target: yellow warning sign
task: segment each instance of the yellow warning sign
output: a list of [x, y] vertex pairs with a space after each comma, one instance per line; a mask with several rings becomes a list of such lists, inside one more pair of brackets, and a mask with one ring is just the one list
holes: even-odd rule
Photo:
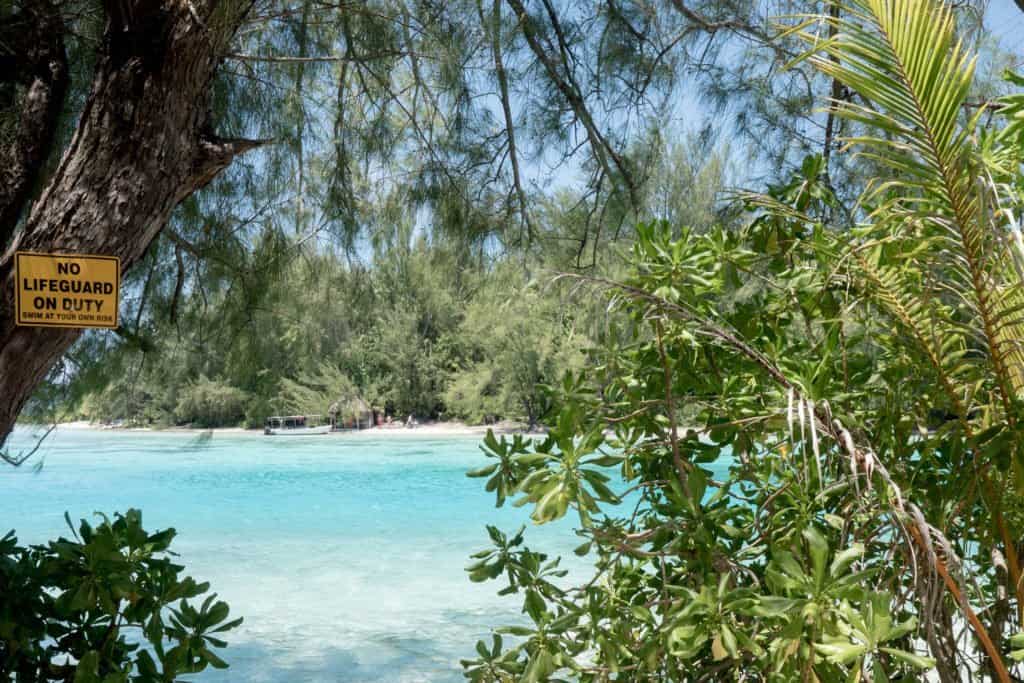
[[26, 252], [16, 252], [16, 277], [17, 281], [16, 320], [18, 325], [34, 326], [86, 328], [116, 328], [118, 324], [118, 302], [120, 278], [120, 263], [118, 257], [51, 254], [41, 254]]

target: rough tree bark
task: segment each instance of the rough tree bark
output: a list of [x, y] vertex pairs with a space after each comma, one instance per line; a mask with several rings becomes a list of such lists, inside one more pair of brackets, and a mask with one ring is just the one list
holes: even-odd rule
[[220, 58], [251, 5], [251, 0], [104, 0], [106, 24], [90, 91], [70, 143], [23, 224], [0, 259], [0, 446], [5, 441], [29, 395], [78, 336], [80, 331], [15, 326], [13, 260], [16, 249], [44, 252], [115, 255], [121, 258], [122, 272], [131, 268], [162, 229], [175, 206], [226, 168], [235, 156], [260, 144], [255, 141], [222, 139], [212, 133], [208, 110], [209, 90]]
[[5, 105], [15, 105], [17, 87], [26, 90], [21, 98], [17, 130], [0, 151], [0, 248], [7, 244], [14, 233], [22, 210], [34, 187], [53, 144], [68, 83], [68, 66], [59, 14], [49, 0], [37, 0], [0, 24], [0, 84], [5, 85]]

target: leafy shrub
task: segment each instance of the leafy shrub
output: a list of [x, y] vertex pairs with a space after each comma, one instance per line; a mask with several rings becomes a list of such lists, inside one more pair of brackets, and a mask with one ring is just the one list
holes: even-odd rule
[[453, 415], [473, 423], [479, 424], [505, 415], [505, 405], [502, 397], [498, 395], [495, 378], [495, 368], [489, 363], [481, 363], [454, 374], [443, 396], [447, 410]]
[[[162, 388], [135, 381], [129, 378], [120, 377], [113, 380], [101, 389], [95, 390], [87, 394], [79, 401], [74, 414], [77, 418], [97, 422], [110, 422], [121, 420], [130, 423], [145, 425], [165, 425], [173, 421], [169, 408], [173, 408], [173, 402], [167, 403], [166, 391]], [[56, 417], [68, 417], [58, 413]]]
[[280, 410], [287, 413], [302, 414], [317, 414], [326, 415], [331, 405], [337, 404], [342, 408], [352, 400], [359, 397], [358, 389], [349, 377], [340, 369], [330, 364], [319, 364], [315, 372], [301, 372], [296, 379], [283, 378], [280, 383], [280, 396], [277, 402], [281, 404]]
[[176, 533], [170, 528], [151, 534], [143, 530], [141, 512], [130, 510], [94, 527], [83, 520], [76, 531], [66, 515], [73, 539], [60, 538], [45, 545], [20, 547], [12, 530], [0, 540], [0, 679], [31, 682], [64, 681], [83, 683], [169, 682], [184, 674], [199, 673], [209, 666], [226, 669], [227, 665], [213, 650], [225, 647], [222, 634], [240, 625], [242, 618], [229, 620], [229, 606], [209, 593], [209, 585], [182, 575], [183, 567], [173, 562], [169, 547]]
[[528, 284], [508, 291], [507, 281], [512, 281], [513, 273], [506, 273], [506, 277], [496, 279], [491, 287], [480, 292], [467, 310], [459, 331], [464, 353], [475, 360], [452, 373], [444, 395], [445, 407], [454, 415], [473, 422], [481, 422], [485, 416], [521, 420], [533, 427], [544, 417], [549, 408], [547, 385], [556, 381], [565, 371], [577, 369], [584, 363], [581, 348], [590, 342], [576, 328], [574, 311], [559, 301], [553, 287], [546, 292]]
[[464, 662], [467, 677], [478, 683], [512, 680], [651, 681], [1014, 681], [1024, 672], [1024, 570], [1020, 505], [1024, 485], [1024, 249], [1018, 222], [1024, 184], [1024, 92], [999, 100], [1000, 123], [986, 131], [967, 110], [975, 62], [956, 38], [953, 10], [938, 0], [857, 0], [830, 17], [810, 17], [794, 31], [811, 46], [805, 58], [856, 94], [830, 106], [855, 131], [850, 143], [882, 168], [883, 176], [866, 184], [854, 209], [843, 207], [831, 189], [822, 157], [809, 157], [792, 181], [743, 198], [752, 218], [743, 228], [673, 234], [664, 224], [639, 226], [629, 277], [619, 282], [577, 275], [575, 281], [605, 293], [631, 324], [580, 373], [566, 378], [555, 397], [557, 417], [545, 441], [485, 439], [489, 464], [472, 472], [498, 499], [529, 507], [537, 524], [575, 515], [594, 574], [569, 589], [559, 584], [559, 562], [526, 547], [522, 530], [510, 536], [490, 527], [491, 544], [468, 569], [472, 581], [500, 580], [503, 594], [518, 594], [531, 624], [497, 629], [518, 639], [477, 644], [477, 657]]
[[180, 393], [174, 413], [177, 423], [186, 423], [204, 427], [212, 427], [238, 425], [246, 417], [246, 407], [250, 397], [247, 392], [218, 381], [208, 379], [203, 375], [198, 380], [186, 386]]
[[262, 428], [267, 417], [277, 413], [271, 400], [261, 396], [250, 396], [245, 406], [244, 422], [244, 426], [251, 429]]

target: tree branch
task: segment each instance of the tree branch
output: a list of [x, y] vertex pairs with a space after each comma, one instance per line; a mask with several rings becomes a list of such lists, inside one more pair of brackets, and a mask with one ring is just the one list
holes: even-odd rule
[[[562, 43], [564, 75], [560, 70], [554, 59], [542, 43], [533, 20], [529, 15], [521, 0], [507, 0], [519, 21], [526, 41], [552, 82], [559, 91], [584, 127], [595, 157], [607, 176], [614, 181], [618, 180], [626, 186], [630, 203], [634, 210], [639, 210], [641, 205], [637, 186], [632, 173], [622, 156], [617, 153], [600, 131], [589, 110], [582, 94], [565, 60], [569, 59], [567, 47]], [[560, 33], [560, 28], [555, 24], [556, 33]], [[617, 172], [613, 172], [613, 164]]]
[[522, 184], [515, 129], [510, 99], [508, 78], [502, 54], [501, 39], [501, 0], [493, 0], [492, 14], [489, 22], [485, 16], [481, 1], [477, 0], [478, 15], [485, 29], [490, 22], [490, 35], [491, 49], [505, 125], [509, 156], [512, 170], [513, 187], [517, 198], [521, 217], [527, 232], [527, 243], [534, 239], [536, 232], [527, 205], [527, 198]]
[[429, 59], [431, 55], [418, 54], [402, 51], [385, 51], [369, 54], [301, 56], [284, 56], [260, 55], [237, 53], [227, 53], [224, 58], [252, 62], [283, 63], [340, 63], [363, 62], [389, 58], [414, 57], [424, 59]]
[[274, 142], [273, 140], [256, 140], [236, 138], [222, 138], [208, 134], [199, 141], [199, 148], [192, 169], [192, 181], [190, 185], [185, 187], [179, 201], [205, 186], [237, 157], [249, 151]]

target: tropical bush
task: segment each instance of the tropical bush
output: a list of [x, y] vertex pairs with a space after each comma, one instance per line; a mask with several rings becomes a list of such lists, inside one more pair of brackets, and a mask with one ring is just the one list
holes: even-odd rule
[[[802, 681], [1019, 680], [1024, 602], [1021, 563], [1024, 479], [1024, 354], [1024, 253], [1019, 226], [1024, 94], [1008, 95], [990, 113], [967, 107], [975, 60], [957, 42], [951, 10], [933, 0], [854, 0], [837, 13], [810, 18], [792, 30], [810, 45], [805, 58], [853, 93], [829, 106], [830, 114], [848, 121], [848, 146], [880, 169], [851, 210], [840, 206], [816, 158], [809, 159], [793, 182], [742, 198], [754, 215], [745, 228], [671, 237], [667, 226], [641, 226], [632, 256], [633, 275], [621, 282], [572, 275], [574, 280], [603, 291], [631, 322], [610, 334], [590, 366], [557, 388], [552, 432], [544, 441], [486, 439], [484, 448], [494, 462], [469, 474], [485, 478], [499, 505], [513, 498], [540, 524], [575, 514], [581, 539], [577, 554], [593, 559], [594, 573], [566, 588], [558, 560], [527, 548], [523, 531], [509, 535], [490, 528], [493, 547], [478, 554], [468, 570], [473, 581], [499, 580], [521, 597], [528, 624], [502, 628], [463, 665], [471, 681], [578, 679], [584, 681]], [[981, 128], [981, 116], [1003, 117], [1000, 126]]]
[[278, 412], [278, 408], [271, 399], [260, 396], [251, 396], [245, 406], [244, 426], [251, 429], [263, 427], [267, 417], [274, 415]]
[[444, 401], [447, 409], [451, 414], [475, 424], [483, 424], [492, 421], [498, 416], [505, 414], [506, 406], [500, 391], [500, 385], [494, 369], [489, 363], [481, 363], [456, 373], [445, 390]]
[[174, 418], [178, 422], [204, 427], [212, 427], [228, 425], [237, 425], [245, 419], [250, 396], [242, 390], [219, 381], [209, 379], [201, 375], [197, 380], [185, 386], [179, 395], [174, 411]]
[[359, 397], [359, 391], [352, 381], [336, 367], [328, 364], [322, 364], [314, 371], [302, 373], [297, 380], [282, 379], [280, 395], [277, 400], [280, 405], [279, 410], [291, 414], [324, 414], [333, 403], [343, 406], [348, 402]]
[[54, 413], [42, 416], [44, 422], [53, 417], [60, 419], [72, 418], [105, 423], [121, 420], [132, 424], [165, 426], [173, 423], [173, 410], [177, 402], [173, 392], [156, 384], [144, 384], [134, 381], [133, 373], [125, 368], [121, 376], [114, 378], [101, 389], [87, 394], [73, 406], [67, 406], [62, 395], [56, 403], [60, 406]]
[[229, 606], [209, 592], [209, 585], [182, 575], [184, 567], [174, 562], [169, 548], [176, 531], [170, 528], [150, 534], [143, 529], [140, 511], [130, 510], [94, 527], [82, 519], [77, 531], [66, 516], [73, 537], [27, 547], [20, 546], [12, 530], [0, 540], [0, 679], [30, 682], [71, 681], [78, 683], [167, 683], [210, 667], [225, 668], [229, 665], [214, 651], [226, 646], [223, 635], [240, 624], [242, 619], [229, 620]]
[[515, 282], [514, 271], [506, 265], [507, 276], [495, 278], [474, 297], [457, 332], [464, 360], [451, 375], [444, 397], [445, 407], [453, 415], [476, 423], [493, 418], [518, 419], [534, 427], [549, 408], [545, 386], [556, 381], [564, 372], [579, 368], [583, 362], [582, 349], [589, 344], [590, 321], [599, 316], [564, 306], [563, 295], [554, 286], [544, 289], [525, 283], [510, 288], [509, 282]]

